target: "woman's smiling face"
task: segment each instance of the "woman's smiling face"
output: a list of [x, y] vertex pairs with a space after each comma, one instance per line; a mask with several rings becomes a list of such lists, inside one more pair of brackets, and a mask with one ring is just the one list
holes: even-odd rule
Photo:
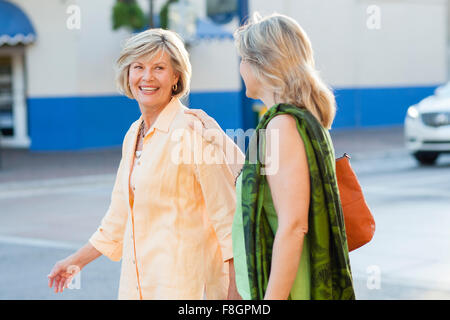
[[175, 72], [172, 65], [170, 55], [163, 50], [159, 50], [150, 60], [147, 55], [141, 57], [132, 62], [129, 68], [129, 83], [131, 92], [141, 107], [156, 108], [162, 108], [169, 103], [172, 97], [173, 86], [177, 83], [179, 77]]

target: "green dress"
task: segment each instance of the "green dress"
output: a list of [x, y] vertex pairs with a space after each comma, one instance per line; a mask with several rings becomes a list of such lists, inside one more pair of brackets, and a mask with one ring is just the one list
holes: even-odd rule
[[[244, 300], [251, 300], [245, 245], [242, 211], [241, 201], [242, 179], [242, 175], [239, 175], [236, 185], [237, 204], [232, 227], [232, 239], [234, 262], [237, 289], [239, 293]], [[309, 239], [308, 234], [305, 235], [302, 252], [296, 277], [290, 293], [290, 299], [297, 300], [310, 300], [310, 281], [311, 277], [310, 272], [309, 245]], [[268, 214], [268, 219], [271, 229], [275, 235], [278, 223], [276, 212], [273, 206], [270, 189], [265, 189], [264, 205]]]
[[[299, 270], [289, 298], [293, 299], [308, 298], [315, 300], [334, 300], [355, 299], [343, 214], [336, 179], [334, 150], [329, 133], [310, 112], [303, 108], [287, 104], [278, 104], [269, 109], [261, 119], [246, 151], [246, 157], [238, 187], [238, 202], [233, 231], [233, 243], [238, 275], [237, 281], [243, 297], [261, 301], [264, 297], [270, 274], [273, 244], [277, 227], [277, 215], [274, 209], [268, 183], [262, 170], [263, 166], [259, 157], [264, 154], [265, 136], [262, 130], [266, 128], [270, 120], [277, 115], [286, 114], [293, 116], [297, 124], [297, 129], [304, 143], [310, 175], [310, 200], [308, 218], [308, 233], [305, 238]], [[250, 150], [257, 150], [255, 160]], [[248, 278], [244, 281], [246, 269]], [[244, 246], [241, 242], [244, 237]], [[309, 291], [305, 289], [308, 285]]]

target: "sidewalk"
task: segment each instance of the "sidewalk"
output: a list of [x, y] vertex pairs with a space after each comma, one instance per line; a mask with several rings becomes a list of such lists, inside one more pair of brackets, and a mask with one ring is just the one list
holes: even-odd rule
[[[16, 183], [31, 182], [38, 183], [44, 180], [58, 180], [68, 178], [75, 178], [101, 176], [109, 175], [113, 178], [119, 165], [121, 154], [121, 147], [105, 149], [78, 151], [36, 152], [20, 149], [2, 149], [1, 154], [0, 183], [5, 187]], [[340, 129], [332, 130], [331, 134], [335, 148], [336, 157], [342, 156], [344, 152], [350, 154], [353, 162], [363, 159], [376, 157], [383, 158], [407, 154], [403, 141], [403, 127], [360, 129]]]
[[22, 149], [3, 149], [1, 155], [0, 184], [6, 184], [24, 182], [36, 182], [44, 180], [50, 180], [77, 177], [104, 175], [114, 175], [118, 168], [121, 156], [121, 147], [115, 148], [80, 151], [35, 152]]

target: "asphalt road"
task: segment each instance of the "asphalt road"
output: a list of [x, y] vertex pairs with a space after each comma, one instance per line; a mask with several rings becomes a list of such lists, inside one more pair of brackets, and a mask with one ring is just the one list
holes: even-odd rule
[[[367, 159], [354, 164], [355, 171], [357, 172], [367, 200], [376, 220], [376, 230], [373, 240], [365, 246], [351, 253], [350, 258], [359, 296], [364, 299], [450, 299], [450, 156], [441, 156], [436, 166], [428, 167], [419, 167], [413, 159], [407, 156], [389, 159]], [[375, 279], [378, 275], [381, 280], [378, 287]]]
[[[354, 160], [352, 164], [358, 175], [369, 205], [375, 217], [377, 228], [372, 242], [350, 254], [357, 299], [450, 299], [450, 156], [441, 157], [435, 167], [419, 167], [408, 155], [400, 155], [389, 158], [383, 157]], [[77, 289], [66, 290], [63, 294], [55, 294], [47, 286], [47, 275], [55, 262], [67, 256], [84, 243], [95, 230], [108, 206], [114, 176], [106, 174], [101, 176], [89, 176], [49, 180], [44, 182], [27, 182], [12, 184], [0, 184], [0, 299], [116, 299], [121, 265], [102, 257], [87, 266], [81, 273]]]

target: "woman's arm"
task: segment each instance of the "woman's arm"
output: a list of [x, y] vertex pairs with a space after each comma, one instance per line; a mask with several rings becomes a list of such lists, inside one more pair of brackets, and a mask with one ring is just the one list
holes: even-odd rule
[[[267, 170], [273, 174], [266, 176], [270, 187], [274, 205], [278, 218], [278, 228], [275, 236], [273, 248], [271, 270], [267, 289], [264, 299], [287, 299], [290, 292], [298, 270], [305, 235], [308, 229], [308, 215], [310, 196], [310, 184], [308, 164], [303, 142], [297, 130], [295, 119], [288, 115], [281, 115], [273, 118], [268, 125], [266, 132], [266, 158], [278, 159], [278, 163], [271, 163], [278, 170]], [[279, 153], [277, 158], [273, 156], [275, 152]]]
[[127, 173], [123, 157], [125, 154], [126, 147], [130, 139], [131, 127], [124, 139], [122, 150], [122, 158], [120, 162], [111, 196], [111, 203], [106, 213], [101, 222], [100, 226], [91, 237], [87, 243], [75, 253], [64, 259], [57, 262], [56, 263], [48, 276], [49, 281], [48, 283], [49, 287], [55, 286], [55, 293], [63, 292], [64, 288], [69, 284], [74, 275], [78, 273], [83, 267], [103, 254], [114, 261], [119, 261], [122, 255], [122, 244], [127, 218], [127, 202], [125, 199], [125, 191], [123, 187], [123, 175]]

